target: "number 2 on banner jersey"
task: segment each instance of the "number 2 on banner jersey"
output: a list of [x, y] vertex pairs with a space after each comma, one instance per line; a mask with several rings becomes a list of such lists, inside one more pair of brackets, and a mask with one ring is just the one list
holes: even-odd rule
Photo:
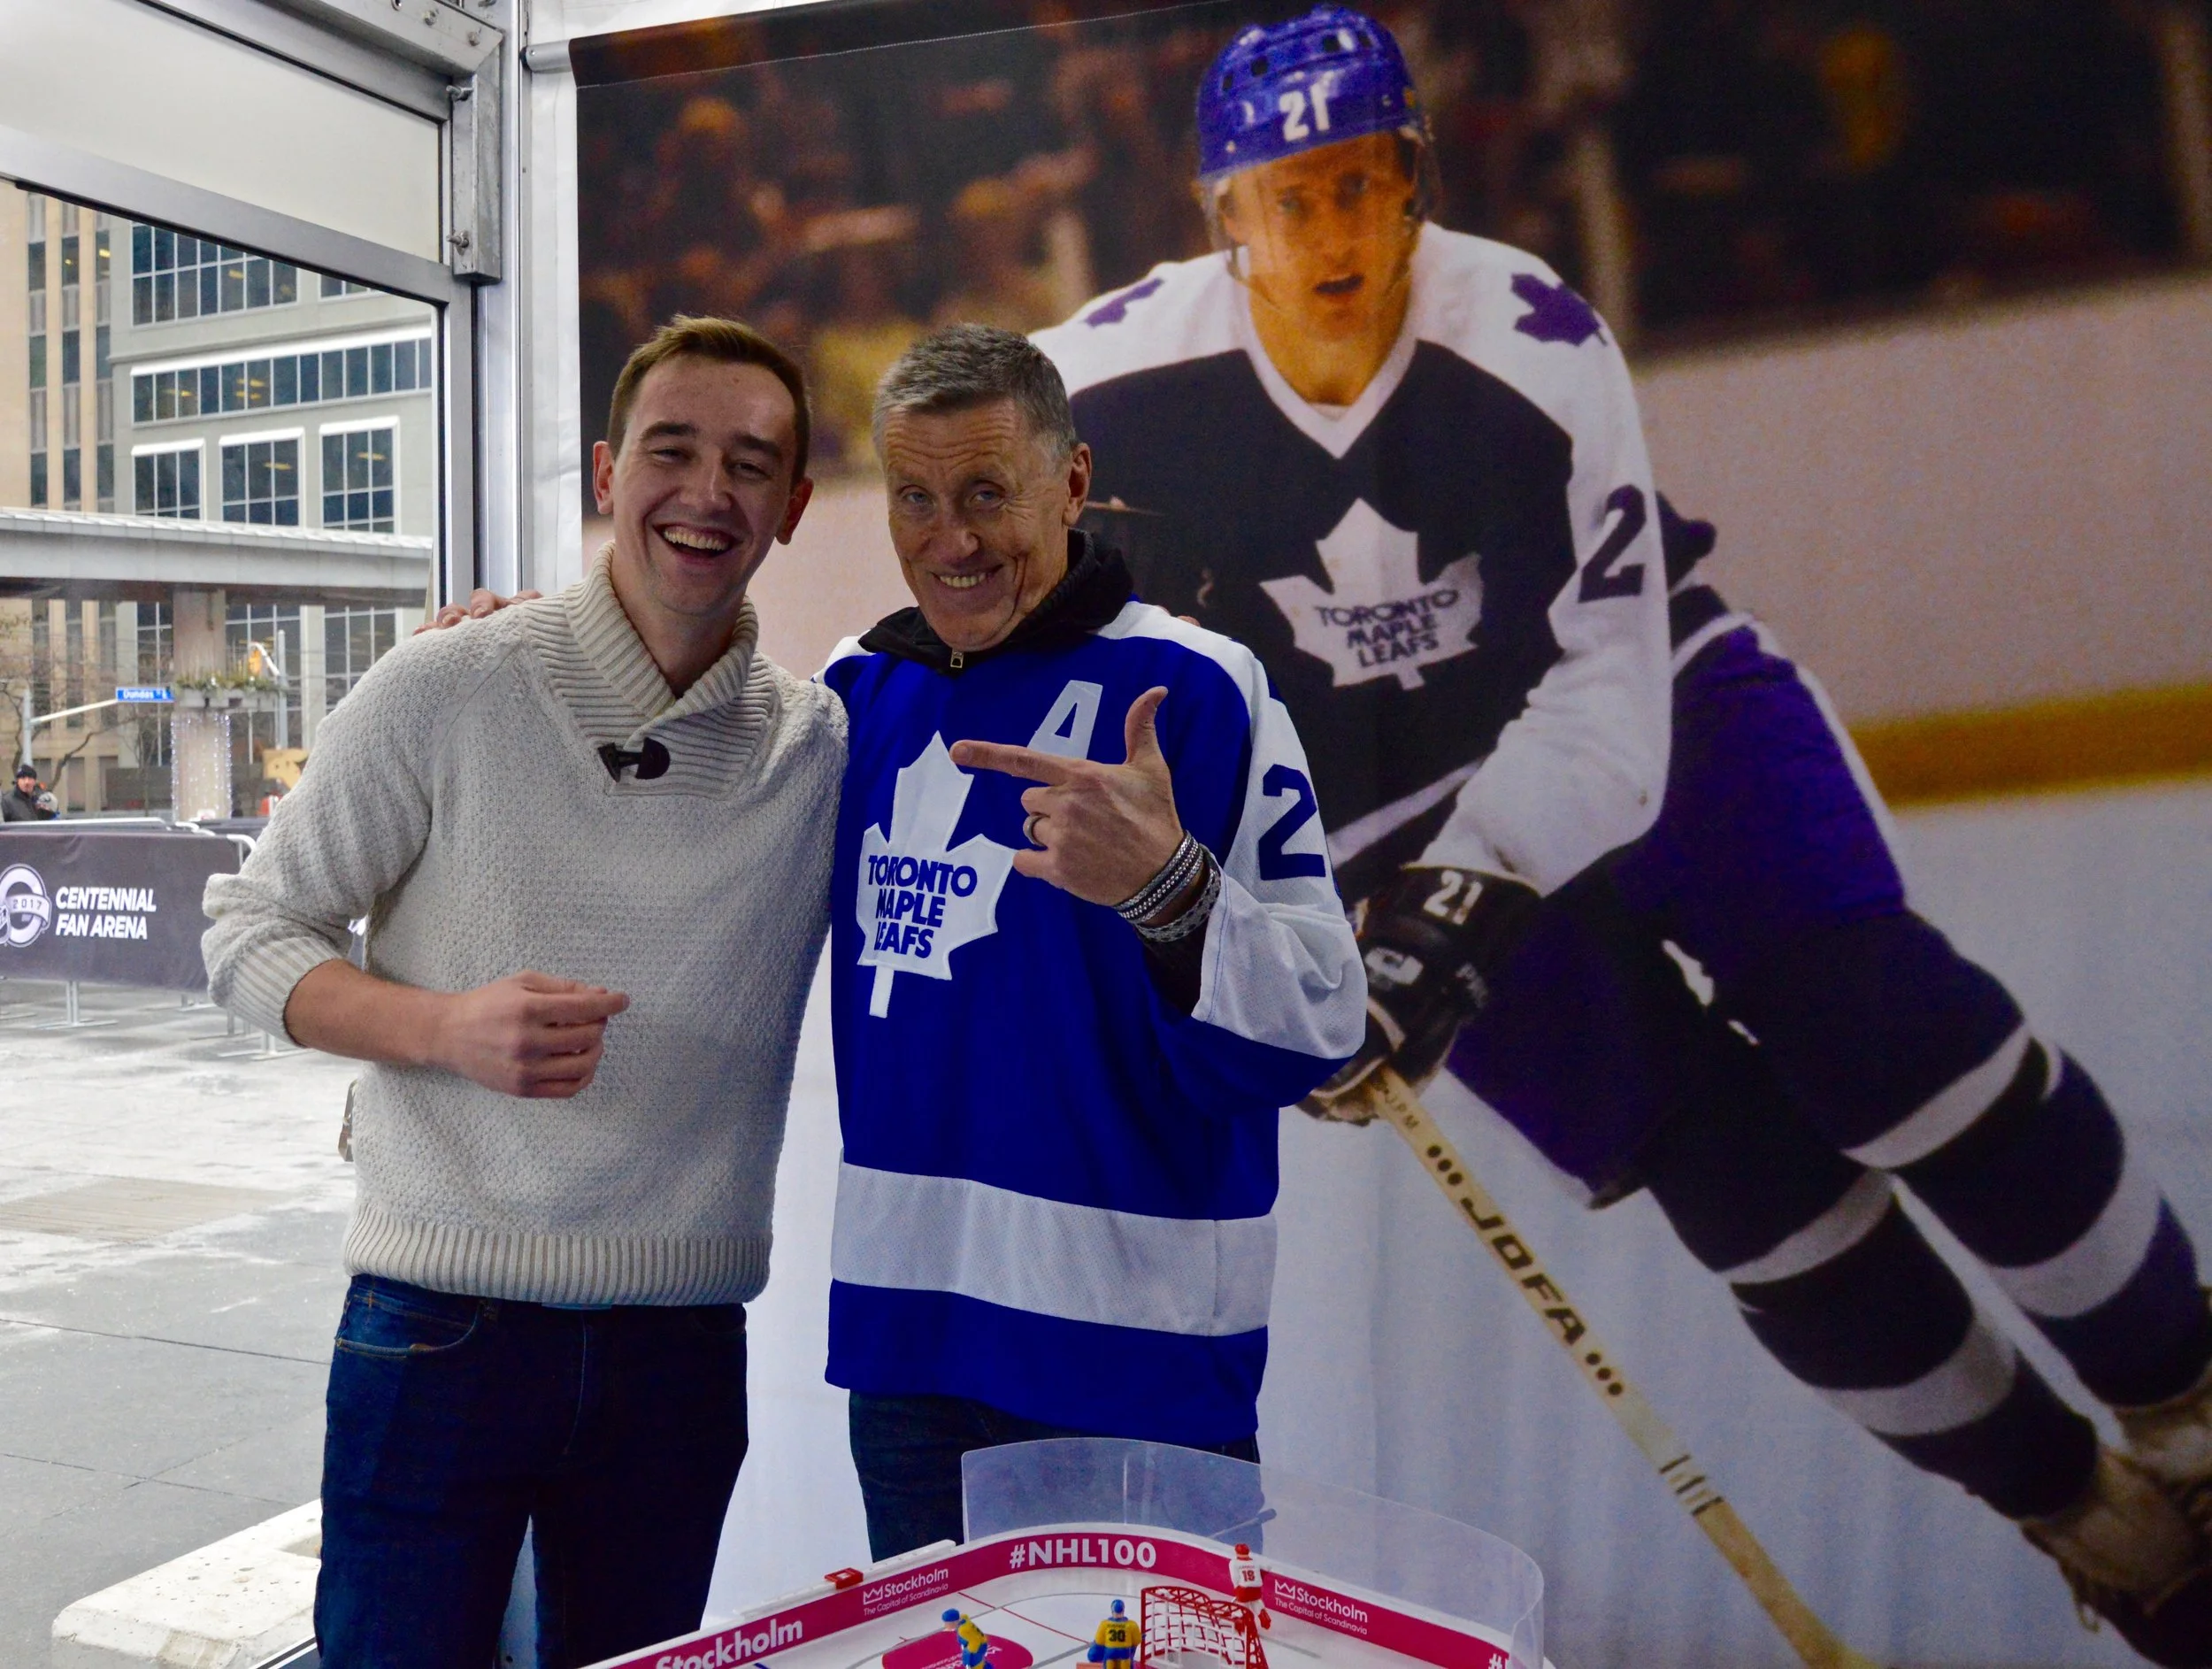
[[1639, 561], [1616, 572], [1613, 565], [1642, 531], [1648, 517], [1644, 494], [1633, 484], [1617, 488], [1605, 500], [1608, 513], [1617, 512], [1621, 518], [1583, 570], [1578, 590], [1579, 601], [1587, 602], [1641, 595], [1644, 578], [1643, 565]]
[[[1315, 133], [1328, 133], [1331, 126], [1329, 101], [1333, 76], [1325, 74], [1317, 78], [1310, 88], [1287, 90], [1279, 96], [1278, 105], [1284, 117], [1282, 136], [1286, 142], [1305, 139]], [[1306, 121], [1310, 97], [1311, 127]]]
[[1263, 793], [1271, 800], [1293, 796], [1293, 803], [1257, 840], [1258, 877], [1269, 881], [1325, 875], [1326, 860], [1318, 854], [1285, 852], [1285, 844], [1317, 815], [1317, 802], [1307, 777], [1292, 766], [1279, 763], [1269, 767], [1262, 780]]

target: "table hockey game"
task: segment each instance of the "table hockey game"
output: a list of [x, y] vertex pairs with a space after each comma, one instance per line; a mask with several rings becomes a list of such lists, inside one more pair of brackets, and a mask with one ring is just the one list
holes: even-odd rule
[[[1128, 1669], [1541, 1669], [1541, 1576], [1532, 1559], [1508, 1543], [1451, 1519], [1240, 1462], [1158, 1444], [1084, 1439], [1012, 1445], [969, 1456], [963, 1473], [968, 1539], [829, 1575], [821, 1583], [695, 1634], [605, 1661], [609, 1669], [963, 1669], [962, 1642], [943, 1613], [956, 1611], [987, 1635], [987, 1669], [1093, 1669], [1093, 1642], [1115, 1599], [1141, 1627]], [[1257, 1603], [1233, 1597], [1232, 1570], [1240, 1543], [1258, 1566]]]

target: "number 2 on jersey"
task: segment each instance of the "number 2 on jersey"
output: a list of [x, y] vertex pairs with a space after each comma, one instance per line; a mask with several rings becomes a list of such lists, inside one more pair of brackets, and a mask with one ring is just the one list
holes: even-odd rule
[[1643, 565], [1640, 561], [1617, 572], [1613, 565], [1643, 530], [1648, 515], [1643, 493], [1632, 484], [1616, 488], [1605, 501], [1608, 513], [1618, 512], [1620, 519], [1583, 570], [1578, 593], [1579, 601], [1586, 602], [1641, 595], [1644, 579]]
[[1317, 801], [1305, 775], [1289, 765], [1279, 763], [1268, 768], [1262, 781], [1263, 793], [1271, 800], [1288, 795], [1294, 796], [1293, 803], [1260, 837], [1256, 846], [1259, 878], [1272, 881], [1327, 874], [1325, 859], [1318, 854], [1285, 852], [1285, 844], [1317, 815]]

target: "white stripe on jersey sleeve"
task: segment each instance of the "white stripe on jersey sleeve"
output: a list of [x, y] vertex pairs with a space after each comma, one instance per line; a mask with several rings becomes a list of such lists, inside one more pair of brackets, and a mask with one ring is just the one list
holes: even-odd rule
[[1158, 1217], [1050, 1200], [962, 1178], [893, 1173], [841, 1162], [832, 1250], [832, 1278], [849, 1284], [953, 1293], [1007, 1308], [1084, 1322], [1202, 1337], [1233, 1336], [1267, 1326], [1278, 1233], [1272, 1215], [1217, 1221]]
[[1280, 842], [1283, 856], [1317, 860], [1319, 874], [1263, 877], [1261, 844], [1278, 826], [1296, 816], [1301, 802], [1294, 790], [1266, 791], [1270, 767], [1282, 766], [1305, 785], [1304, 804], [1312, 805], [1311, 773], [1289, 714], [1270, 687], [1257, 658], [1240, 642], [1180, 619], [1153, 605], [1132, 602], [1097, 635], [1106, 638], [1148, 637], [1168, 641], [1216, 662], [1242, 693], [1252, 728], [1252, 743], [1236, 837], [1222, 860], [1224, 885], [1205, 934], [1200, 1000], [1192, 1017], [1253, 1042], [1323, 1059], [1348, 1058], [1365, 1034], [1366, 985], [1358, 948], [1335, 890], [1320, 816], [1310, 815]]
[[846, 637], [834, 645], [822, 665], [814, 675], [813, 681], [822, 681], [830, 669], [845, 658], [869, 653], [862, 648], [858, 635]]

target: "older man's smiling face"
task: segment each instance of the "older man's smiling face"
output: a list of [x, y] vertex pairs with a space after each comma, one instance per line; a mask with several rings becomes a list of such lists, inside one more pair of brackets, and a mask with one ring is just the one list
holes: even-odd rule
[[930, 628], [949, 647], [964, 650], [984, 650], [1003, 641], [1067, 573], [1067, 535], [1083, 510], [1091, 476], [1090, 450], [1079, 443], [1064, 461], [1032, 432], [1012, 399], [945, 412], [890, 411], [884, 421], [882, 447], [892, 539], [908, 583]]
[[656, 365], [637, 387], [619, 455], [600, 443], [594, 456], [594, 490], [600, 510], [612, 518], [618, 594], [674, 616], [703, 618], [734, 614], [751, 576], [777, 539], [787, 539], [806, 502], [808, 483], [791, 480], [795, 456], [795, 407], [780, 379], [764, 367], [679, 354]]

